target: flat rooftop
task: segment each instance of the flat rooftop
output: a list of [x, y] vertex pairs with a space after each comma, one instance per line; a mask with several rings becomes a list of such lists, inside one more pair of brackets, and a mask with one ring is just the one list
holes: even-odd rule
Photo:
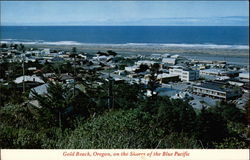
[[193, 86], [198, 87], [205, 88], [218, 91], [223, 92], [227, 92], [228, 89], [225, 88], [223, 84], [219, 84], [214, 82], [204, 82], [206, 83], [202, 83], [201, 85], [195, 85]]

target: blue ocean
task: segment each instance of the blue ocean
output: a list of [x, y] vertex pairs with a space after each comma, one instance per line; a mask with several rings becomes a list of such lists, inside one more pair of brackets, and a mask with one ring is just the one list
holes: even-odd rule
[[53, 42], [62, 42], [100, 44], [186, 44], [190, 45], [194, 44], [211, 45], [241, 45], [248, 46], [248, 41], [249, 31], [247, 26], [1, 26], [1, 41], [7, 41], [12, 42], [16, 41], [21, 42], [30, 42], [32, 41], [40, 43]]

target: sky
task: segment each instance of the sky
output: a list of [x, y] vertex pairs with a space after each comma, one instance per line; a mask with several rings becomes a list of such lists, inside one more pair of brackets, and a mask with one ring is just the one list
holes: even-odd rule
[[249, 1], [115, 1], [46, 1], [1, 1], [1, 25], [13, 25], [17, 26], [28, 25], [43, 25], [47, 26], [54, 25], [77, 25], [81, 26], [88, 25], [117, 25], [121, 26], [123, 25], [127, 26], [131, 25], [148, 26], [155, 26], [153, 25], [162, 26], [248, 26], [249, 22]]

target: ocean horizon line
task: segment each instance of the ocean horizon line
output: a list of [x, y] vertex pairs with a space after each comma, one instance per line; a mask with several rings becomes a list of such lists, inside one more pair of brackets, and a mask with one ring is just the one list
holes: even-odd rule
[[0, 27], [249, 27], [249, 25], [1, 25]]

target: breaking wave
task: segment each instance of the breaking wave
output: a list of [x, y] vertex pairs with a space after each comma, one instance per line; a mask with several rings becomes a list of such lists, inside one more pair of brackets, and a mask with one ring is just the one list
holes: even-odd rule
[[151, 43], [133, 43], [115, 44], [95, 43], [82, 43], [75, 41], [62, 41], [50, 42], [41, 40], [37, 40], [33, 41], [34, 40], [20, 39], [4, 39], [0, 41], [2, 43], [6, 43], [21, 44], [19, 43], [26, 44], [31, 44], [58, 45], [79, 45], [94, 46], [121, 47], [152, 47], [171, 48], [195, 48], [214, 49], [249, 49], [249, 46], [247, 45], [227, 45], [207, 44], [175, 44]]

